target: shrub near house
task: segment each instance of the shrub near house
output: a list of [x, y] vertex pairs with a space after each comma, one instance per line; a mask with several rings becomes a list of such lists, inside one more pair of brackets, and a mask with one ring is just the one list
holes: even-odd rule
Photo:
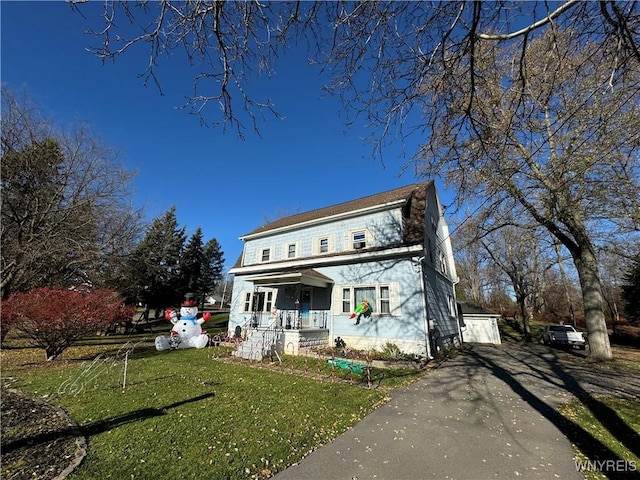
[[5, 322], [26, 334], [34, 345], [44, 349], [47, 360], [53, 360], [71, 345], [83, 337], [121, 321], [129, 321], [133, 315], [133, 308], [126, 307], [117, 293], [107, 289], [87, 290], [83, 292], [60, 288], [38, 288], [28, 292], [11, 294], [2, 304], [3, 328]]

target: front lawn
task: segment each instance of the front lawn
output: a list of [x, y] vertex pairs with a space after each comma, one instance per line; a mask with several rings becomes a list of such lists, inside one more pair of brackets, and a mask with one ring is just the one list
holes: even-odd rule
[[123, 479], [224, 478], [228, 479], [267, 478], [300, 460], [305, 454], [339, 435], [382, 403], [388, 390], [424, 375], [424, 371], [378, 371], [369, 377], [341, 369], [327, 370], [324, 359], [283, 359], [283, 363], [271, 367], [232, 363], [216, 357], [224, 352], [223, 347], [156, 352], [150, 340], [132, 339], [128, 344], [126, 337], [107, 337], [105, 343], [96, 344], [96, 339], [68, 349], [57, 361], [46, 363], [38, 348], [3, 348], [1, 353], [3, 385], [21, 390], [35, 397], [64, 408], [89, 438], [88, 454], [80, 466], [70, 475], [71, 480], [104, 478]]

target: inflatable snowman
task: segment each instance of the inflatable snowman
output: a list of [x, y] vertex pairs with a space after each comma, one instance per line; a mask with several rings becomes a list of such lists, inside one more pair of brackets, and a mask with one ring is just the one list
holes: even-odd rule
[[173, 310], [167, 310], [165, 316], [166, 319], [172, 322], [173, 326], [169, 338], [161, 336], [156, 337], [155, 342], [156, 349], [160, 351], [181, 348], [204, 348], [208, 343], [209, 338], [206, 332], [202, 330], [201, 325], [211, 317], [208, 312], [203, 314], [202, 318], [197, 319], [198, 310], [194, 294], [187, 293], [181, 306], [179, 315]]

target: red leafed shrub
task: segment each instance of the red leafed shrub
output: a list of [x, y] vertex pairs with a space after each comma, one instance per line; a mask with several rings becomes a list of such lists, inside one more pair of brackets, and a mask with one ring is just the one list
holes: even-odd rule
[[2, 303], [2, 321], [22, 331], [30, 337], [34, 345], [44, 349], [47, 360], [53, 360], [67, 348], [79, 339], [120, 321], [129, 321], [133, 315], [133, 309], [124, 305], [119, 295], [112, 290], [98, 289], [82, 292], [59, 288], [39, 288], [23, 293], [15, 293]]

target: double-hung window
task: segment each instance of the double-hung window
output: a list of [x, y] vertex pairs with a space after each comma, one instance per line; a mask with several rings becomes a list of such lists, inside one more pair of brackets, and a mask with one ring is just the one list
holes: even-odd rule
[[245, 295], [244, 308], [244, 312], [250, 312], [251, 310], [251, 302], [252, 294], [249, 292], [248, 291]]
[[329, 239], [328, 237], [324, 237], [319, 239], [319, 253], [328, 253], [329, 251]]
[[366, 247], [366, 232], [364, 231], [357, 231], [352, 233], [352, 241], [353, 249], [358, 250], [356, 249], [361, 249]]
[[380, 310], [379, 310], [381, 314], [390, 314], [391, 311], [390, 306], [390, 287], [385, 285], [379, 287], [380, 295]]
[[360, 286], [356, 285], [352, 286], [345, 286], [341, 288], [341, 294], [340, 303], [336, 305], [336, 313], [346, 314], [351, 313], [365, 300], [369, 302], [374, 314], [389, 315], [400, 315], [399, 306], [397, 303], [397, 284], [392, 283], [390, 284], [384, 284]]
[[351, 304], [351, 289], [349, 288], [343, 288], [342, 295], [342, 312], [350, 312], [352, 311]]
[[268, 262], [270, 261], [271, 249], [269, 248], [263, 248], [261, 251], [261, 261], [264, 262]]

